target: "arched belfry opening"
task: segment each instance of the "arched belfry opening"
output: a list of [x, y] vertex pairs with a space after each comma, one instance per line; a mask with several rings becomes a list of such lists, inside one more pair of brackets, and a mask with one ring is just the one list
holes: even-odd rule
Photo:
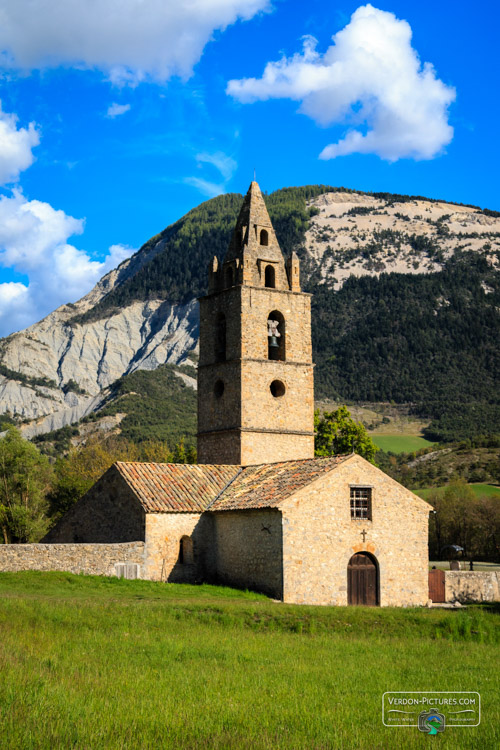
[[234, 284], [234, 270], [232, 266], [228, 266], [225, 271], [225, 286], [228, 287], [232, 287]]
[[260, 232], [260, 245], [263, 246], [268, 246], [269, 242], [269, 235], [267, 230], [263, 229]]
[[273, 265], [267, 265], [265, 268], [265, 287], [270, 288], [276, 288], [276, 276], [275, 269]]
[[221, 312], [217, 317], [216, 323], [215, 340], [215, 357], [217, 362], [222, 362], [226, 361], [226, 316]]
[[351, 557], [348, 564], [347, 574], [348, 592], [348, 605], [378, 606], [380, 602], [379, 593], [379, 567], [376, 558], [368, 552], [358, 552]]
[[284, 316], [279, 311], [275, 310], [268, 314], [267, 326], [268, 346], [268, 359], [280, 361], [285, 361], [286, 357], [286, 332]]

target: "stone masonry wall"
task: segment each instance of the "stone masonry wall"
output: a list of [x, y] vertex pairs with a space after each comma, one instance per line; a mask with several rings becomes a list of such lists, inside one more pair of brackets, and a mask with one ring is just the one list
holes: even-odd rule
[[[211, 515], [196, 513], [159, 513], [146, 515], [146, 552], [145, 577], [151, 580], [161, 580], [171, 582], [183, 582], [190, 583], [213, 579], [214, 573], [213, 528]], [[184, 536], [192, 539], [193, 555], [193, 563], [180, 563], [180, 548], [181, 540]]]
[[26, 570], [49, 571], [63, 571], [79, 574], [111, 576], [116, 575], [116, 564], [135, 563], [139, 565], [139, 573], [138, 577], [143, 578], [144, 554], [144, 541], [119, 544], [24, 544], [0, 545], [0, 572], [14, 572]]
[[[380, 585], [380, 605], [385, 606], [403, 606], [424, 605], [428, 599], [428, 506], [416, 496], [359, 456], [354, 455], [336, 469], [297, 493], [282, 505], [283, 531], [284, 601], [308, 604], [346, 605], [348, 601], [347, 582], [347, 568], [350, 557], [357, 552], [365, 551], [370, 553], [378, 560]], [[372, 486], [372, 520], [350, 520], [350, 485]], [[363, 542], [362, 530], [367, 532]]]
[[491, 571], [445, 571], [445, 601], [450, 602], [460, 601], [460, 603], [473, 602], [487, 602], [500, 601], [500, 570], [493, 570]]
[[198, 437], [197, 447], [198, 463], [203, 464], [230, 465], [239, 465], [241, 455], [239, 431], [227, 431], [215, 432]]
[[291, 459], [297, 460], [311, 458], [314, 451], [314, 436], [277, 433], [268, 433], [249, 431], [241, 434], [242, 457], [246, 466], [267, 463], [271, 463]]
[[118, 543], [144, 540], [144, 512], [135, 494], [121, 476], [116, 468], [112, 466], [81, 499], [65, 514], [54, 528], [41, 540], [45, 543], [70, 543], [74, 542], [91, 543]]
[[254, 510], [252, 511], [222, 511], [214, 513], [217, 580], [226, 585], [257, 590], [279, 599], [282, 599], [282, 542], [281, 513], [276, 510]]
[[[310, 321], [310, 295], [275, 289], [237, 286], [218, 294], [200, 299], [200, 360], [198, 374], [198, 450], [200, 463], [233, 463], [245, 465], [313, 456], [313, 421], [314, 403]], [[272, 311], [280, 312], [284, 319], [285, 361], [268, 360], [267, 319]], [[226, 319], [226, 361], [216, 363], [215, 348], [218, 316], [223, 313]], [[275, 397], [269, 388], [275, 380], [283, 382], [285, 393]], [[257, 432], [244, 437], [237, 432], [221, 433], [239, 427]], [[287, 437], [281, 441], [272, 439], [277, 433]], [[214, 387], [219, 380], [224, 384], [223, 391]]]
[[312, 368], [311, 319], [311, 296], [305, 293], [284, 291], [275, 289], [248, 287], [243, 286], [238, 288], [241, 295], [241, 357], [245, 359], [268, 360], [268, 350], [267, 321], [271, 312], [276, 311], [282, 313], [285, 323], [285, 351], [286, 361], [307, 364]]

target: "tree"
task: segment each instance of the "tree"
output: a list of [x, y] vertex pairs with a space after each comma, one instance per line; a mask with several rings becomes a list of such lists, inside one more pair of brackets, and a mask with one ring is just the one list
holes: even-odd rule
[[50, 495], [51, 513], [53, 520], [61, 516], [79, 500], [107, 470], [116, 461], [138, 461], [140, 457], [138, 446], [122, 438], [113, 436], [104, 441], [96, 435], [89, 439], [85, 444], [71, 450], [66, 457], [57, 460], [55, 466], [56, 481], [53, 490]]
[[171, 453], [170, 461], [174, 463], [189, 464], [193, 464], [197, 463], [197, 453], [195, 448], [190, 445], [186, 448], [184, 442], [184, 438], [181, 438], [180, 442], [175, 445], [174, 450], [172, 455]]
[[321, 417], [318, 410], [314, 414], [315, 436], [315, 455], [320, 456], [336, 455], [354, 452], [372, 462], [377, 449], [367, 432], [365, 427], [360, 423], [353, 420], [346, 406], [342, 406], [332, 412], [325, 412]]
[[175, 446], [173, 453], [169, 451], [166, 442], [151, 440], [136, 444], [121, 437], [112, 436], [104, 440], [95, 435], [84, 445], [72, 449], [66, 457], [57, 460], [55, 466], [56, 479], [54, 488], [50, 496], [52, 522], [56, 520], [74, 505], [116, 461], [138, 461], [162, 463], [170, 462], [183, 463], [196, 463], [196, 451], [191, 447], [185, 448], [183, 440]]
[[430, 530], [430, 550], [432, 558], [437, 559], [441, 558], [441, 550], [447, 545], [455, 544], [463, 548], [462, 557], [472, 565], [474, 560], [488, 560], [495, 561], [499, 560], [500, 544], [500, 503], [497, 498], [477, 497], [471, 488], [463, 480], [449, 484], [444, 491], [436, 491], [427, 499], [436, 511], [431, 515]]
[[9, 424], [4, 437], [0, 438], [0, 525], [4, 543], [18, 542], [23, 543], [38, 541], [48, 529], [47, 506], [46, 496], [53, 478], [53, 471], [47, 458], [41, 454], [33, 444], [23, 439], [19, 431]]

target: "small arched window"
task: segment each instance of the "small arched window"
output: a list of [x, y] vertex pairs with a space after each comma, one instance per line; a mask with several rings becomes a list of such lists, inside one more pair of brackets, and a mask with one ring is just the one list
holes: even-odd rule
[[214, 385], [214, 394], [217, 399], [219, 399], [223, 396], [225, 388], [224, 382], [222, 380], [218, 379]]
[[263, 246], [268, 246], [268, 239], [269, 241], [268, 231], [264, 229], [262, 229], [260, 233], [260, 245]]
[[269, 314], [267, 322], [268, 350], [268, 359], [281, 361], [285, 361], [286, 357], [286, 333], [284, 316], [278, 311], [274, 310]]
[[179, 553], [179, 563], [185, 565], [189, 565], [194, 563], [193, 547], [193, 543], [191, 538], [185, 535], [181, 538], [180, 542]]
[[225, 283], [226, 287], [232, 287], [234, 284], [234, 272], [232, 266], [228, 266], [226, 269], [225, 274]]
[[226, 361], [226, 318], [224, 314], [220, 313], [217, 318], [216, 324], [215, 349], [216, 361], [221, 362]]
[[271, 288], [275, 288], [275, 268], [271, 265], [267, 265], [265, 268], [265, 287]]

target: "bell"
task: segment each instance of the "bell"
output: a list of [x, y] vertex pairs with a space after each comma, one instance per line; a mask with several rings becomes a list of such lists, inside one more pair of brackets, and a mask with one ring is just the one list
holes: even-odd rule
[[279, 344], [276, 336], [273, 335], [269, 337], [269, 347], [272, 348], [279, 348]]

